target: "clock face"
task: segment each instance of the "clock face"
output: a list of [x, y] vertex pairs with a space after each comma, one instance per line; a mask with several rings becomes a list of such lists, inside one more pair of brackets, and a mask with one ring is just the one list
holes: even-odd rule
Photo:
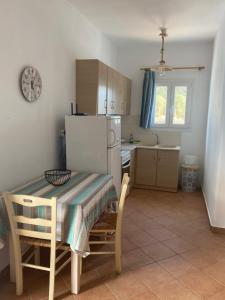
[[23, 70], [21, 78], [21, 88], [23, 95], [27, 101], [32, 102], [38, 99], [40, 96], [42, 88], [42, 83], [40, 75], [38, 71], [34, 68], [30, 66], [28, 66]]

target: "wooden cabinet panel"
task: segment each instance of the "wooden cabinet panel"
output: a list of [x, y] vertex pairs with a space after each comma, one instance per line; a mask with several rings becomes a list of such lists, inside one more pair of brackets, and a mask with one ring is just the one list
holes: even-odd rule
[[157, 180], [156, 185], [159, 187], [177, 188], [178, 182], [178, 177], [179, 157], [179, 151], [163, 150], [158, 150], [157, 174]]
[[130, 114], [130, 110], [131, 98], [131, 81], [130, 79], [125, 77], [124, 87], [125, 93], [124, 100], [125, 98], [124, 103], [124, 109], [123, 114], [128, 115]]
[[162, 190], [175, 191], [177, 190], [179, 171], [179, 151], [169, 150], [158, 150], [139, 148], [136, 153], [135, 184], [136, 186]]
[[116, 92], [117, 98], [116, 97], [117, 108], [118, 114], [123, 115], [128, 115], [130, 112], [130, 106], [131, 88], [131, 80], [121, 74], [117, 74], [117, 94]]
[[107, 112], [107, 83], [108, 69], [107, 65], [106, 65], [101, 62], [99, 62], [98, 75], [98, 104], [97, 113], [100, 114], [105, 115]]
[[116, 114], [122, 115], [123, 113], [123, 107], [124, 93], [124, 89], [123, 80], [124, 76], [118, 72], [115, 72], [115, 76], [114, 81], [115, 85], [114, 88], [115, 93], [114, 97], [115, 103]]
[[130, 110], [130, 106], [131, 84], [131, 80], [113, 69], [109, 67], [108, 68], [108, 82], [107, 103], [107, 113], [109, 114], [113, 114], [124, 115], [129, 114]]
[[136, 163], [135, 184], [155, 186], [156, 182], [156, 177], [157, 157], [157, 151], [155, 150], [147, 149], [143, 149], [139, 148], [141, 149], [137, 149], [136, 162]]
[[97, 113], [97, 105], [96, 101], [98, 92], [98, 60], [77, 60], [76, 63], [76, 98], [77, 112], [82, 112], [87, 113], [91, 115]]
[[115, 76], [115, 72], [112, 68], [108, 67], [108, 73], [107, 90], [107, 113], [110, 114], [115, 114], [116, 109], [115, 108]]
[[86, 113], [90, 115], [98, 115], [96, 114], [104, 115], [108, 114], [117, 115], [124, 115], [129, 113], [130, 99], [130, 92], [131, 82], [128, 78], [96, 59], [89, 59], [85, 60], [76, 60], [76, 96], [77, 112], [82, 112]]
[[124, 84], [123, 86], [124, 79], [123, 81], [124, 76], [115, 70], [109, 67], [108, 68], [108, 85], [107, 104], [107, 113], [110, 114], [116, 114], [120, 115], [124, 114], [123, 110], [123, 106], [122, 104], [124, 97]]

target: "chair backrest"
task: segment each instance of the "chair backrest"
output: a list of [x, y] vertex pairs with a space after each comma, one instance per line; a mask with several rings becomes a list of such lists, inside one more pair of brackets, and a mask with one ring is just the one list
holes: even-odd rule
[[[21, 252], [20, 241], [20, 236], [42, 239], [51, 241], [51, 245], [56, 243], [56, 211], [57, 209], [56, 198], [47, 199], [33, 196], [23, 195], [17, 195], [8, 193], [4, 193], [3, 195], [7, 212], [8, 214], [10, 225], [12, 237], [13, 245], [15, 249]], [[50, 209], [51, 211], [50, 215], [51, 215], [50, 219], [46, 219], [37, 217], [29, 217], [22, 215], [17, 215], [14, 208], [15, 204], [22, 206], [21, 211], [24, 212], [28, 208], [34, 209], [40, 207], [44, 209]], [[37, 226], [41, 226], [41, 228], [48, 230], [36, 231]], [[29, 229], [24, 229], [27, 224]], [[24, 226], [21, 228], [20, 223]]]
[[128, 187], [130, 179], [127, 173], [124, 173], [122, 182], [121, 187], [121, 192], [119, 202], [119, 204], [117, 218], [116, 230], [117, 234], [121, 233], [122, 223], [124, 208], [126, 198], [128, 190]]

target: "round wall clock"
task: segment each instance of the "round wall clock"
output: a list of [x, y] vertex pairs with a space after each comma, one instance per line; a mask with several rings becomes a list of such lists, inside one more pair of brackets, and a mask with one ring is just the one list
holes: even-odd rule
[[42, 83], [40, 75], [37, 69], [34, 68], [30, 66], [28, 66], [22, 71], [21, 78], [21, 89], [24, 97], [27, 101], [32, 102], [38, 99], [40, 96], [42, 88]]

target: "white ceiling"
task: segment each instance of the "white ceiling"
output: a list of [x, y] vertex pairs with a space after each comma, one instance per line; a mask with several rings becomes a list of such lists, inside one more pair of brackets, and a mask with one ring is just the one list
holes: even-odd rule
[[136, 40], [141, 41], [159, 41], [158, 35], [160, 26], [164, 26], [168, 28], [168, 41], [182, 41], [211, 39], [214, 37], [220, 22], [225, 12], [225, 0], [71, 0], [79, 11], [89, 19], [96, 27], [116, 41]]

